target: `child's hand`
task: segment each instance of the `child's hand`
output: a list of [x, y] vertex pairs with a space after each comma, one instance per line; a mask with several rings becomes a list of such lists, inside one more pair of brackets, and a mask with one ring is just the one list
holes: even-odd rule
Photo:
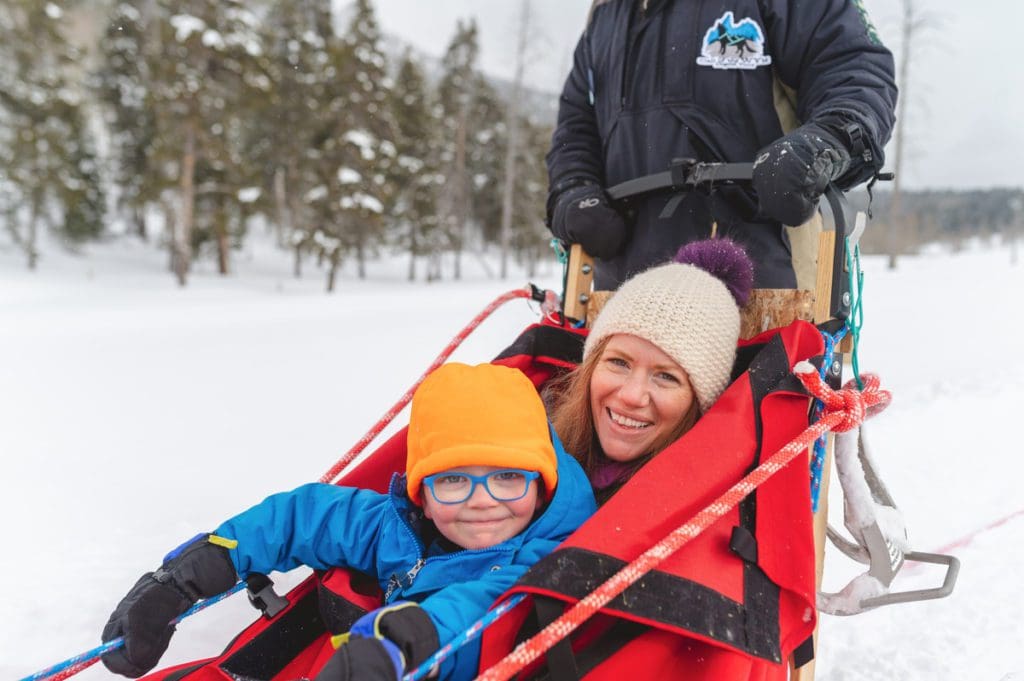
[[227, 549], [223, 546], [210, 543], [210, 535], [204, 533], [192, 539], [168, 554], [163, 565], [156, 572], [144, 574], [116, 607], [103, 630], [101, 639], [106, 642], [123, 636], [124, 646], [105, 653], [101, 658], [105, 666], [112, 672], [134, 678], [144, 675], [155, 666], [166, 649], [175, 628], [171, 623], [199, 599], [212, 597], [230, 589], [237, 580], [237, 575]]
[[405, 673], [405, 659], [397, 646], [386, 639], [366, 638], [353, 636], [336, 651], [316, 677], [314, 681], [399, 681]]
[[392, 680], [401, 678], [407, 670], [418, 666], [438, 649], [439, 643], [437, 631], [430, 618], [417, 604], [410, 602], [399, 602], [371, 611], [356, 621], [348, 634], [344, 635], [345, 641], [316, 677], [316, 681], [348, 681], [352, 679]]

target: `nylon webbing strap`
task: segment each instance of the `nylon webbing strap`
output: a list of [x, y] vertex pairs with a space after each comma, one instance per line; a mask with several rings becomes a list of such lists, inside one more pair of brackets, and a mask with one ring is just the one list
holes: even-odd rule
[[[566, 637], [559, 641], [546, 652], [546, 659], [551, 681], [579, 681], [580, 677], [574, 654], [571, 647], [570, 639]], [[538, 622], [538, 629], [543, 629], [564, 614], [565, 604], [561, 601], [550, 597], [538, 595], [534, 597], [535, 610]]]
[[750, 181], [752, 174], [752, 163], [698, 163], [690, 159], [681, 159], [673, 163], [669, 170], [628, 180], [606, 189], [607, 195], [614, 201], [652, 192], [666, 190], [685, 191], [701, 184], [712, 184], [716, 182], [731, 182]]

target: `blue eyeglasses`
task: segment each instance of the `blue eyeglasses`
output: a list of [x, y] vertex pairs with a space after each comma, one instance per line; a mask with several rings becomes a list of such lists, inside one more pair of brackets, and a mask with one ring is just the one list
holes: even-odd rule
[[517, 469], [502, 469], [478, 476], [460, 472], [444, 472], [425, 477], [422, 482], [430, 491], [434, 499], [440, 504], [456, 504], [464, 502], [472, 496], [477, 486], [482, 484], [491, 497], [497, 501], [505, 502], [516, 501], [527, 495], [530, 483], [540, 477], [539, 472]]

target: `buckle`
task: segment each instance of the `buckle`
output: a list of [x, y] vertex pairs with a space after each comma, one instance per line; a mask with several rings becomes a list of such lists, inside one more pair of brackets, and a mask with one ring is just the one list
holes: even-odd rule
[[263, 574], [253, 573], [246, 578], [246, 584], [247, 596], [251, 604], [262, 612], [267, 619], [272, 619], [289, 605], [289, 601], [284, 597], [276, 593], [273, 588], [273, 581]]

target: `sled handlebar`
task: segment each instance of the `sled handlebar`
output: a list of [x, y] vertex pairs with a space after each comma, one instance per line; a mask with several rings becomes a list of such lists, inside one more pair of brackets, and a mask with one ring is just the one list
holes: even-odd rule
[[[701, 188], [710, 190], [719, 185], [750, 185], [752, 180], [753, 163], [701, 162], [691, 158], [678, 158], [672, 160], [669, 170], [632, 179], [606, 188], [607, 195], [614, 202], [653, 192], [673, 193], [678, 196], [670, 200], [662, 214], [672, 214], [682, 194]], [[831, 275], [829, 318], [842, 321], [849, 318], [852, 302], [849, 285], [847, 263], [847, 236], [851, 249], [859, 239], [865, 222], [850, 219], [851, 210], [844, 193], [833, 184], [829, 184], [823, 195], [822, 207], [826, 209], [823, 230], [836, 232]]]

